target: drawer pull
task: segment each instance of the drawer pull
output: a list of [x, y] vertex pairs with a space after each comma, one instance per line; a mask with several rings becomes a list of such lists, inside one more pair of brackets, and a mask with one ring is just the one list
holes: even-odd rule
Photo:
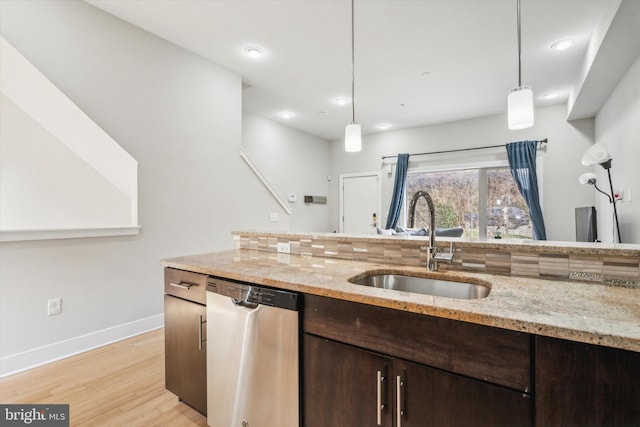
[[206, 341], [206, 338], [203, 338], [203, 325], [206, 324], [206, 320], [203, 320], [203, 316], [199, 314], [199, 328], [198, 347], [201, 352], [202, 348], [202, 344]]
[[170, 286], [188, 290], [194, 285], [189, 283], [183, 282], [176, 283], [172, 282], [169, 282]]

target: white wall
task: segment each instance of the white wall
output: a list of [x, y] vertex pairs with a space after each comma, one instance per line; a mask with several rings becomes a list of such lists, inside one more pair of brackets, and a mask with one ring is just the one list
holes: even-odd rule
[[0, 132], [0, 238], [5, 242], [6, 234], [24, 230], [38, 230], [83, 229], [99, 227], [137, 227], [137, 162], [72, 102], [5, 39], [0, 36], [0, 90], [1, 94], [0, 120], [2, 124]]
[[0, 95], [1, 120], [0, 136], [0, 230], [28, 230], [132, 225], [131, 200], [95, 169], [48, 132], [4, 95]]
[[[595, 141], [606, 145], [612, 157], [612, 167], [611, 172], [614, 189], [624, 190], [624, 195], [628, 197], [631, 190], [631, 200], [624, 200], [616, 204], [618, 212], [622, 243], [640, 243], [640, 174], [640, 168], [638, 164], [640, 157], [640, 57], [638, 57], [601, 108], [596, 116], [595, 123]], [[604, 242], [613, 242], [612, 220], [613, 208], [605, 196], [598, 195], [596, 199], [598, 214], [598, 236]], [[603, 168], [597, 166], [593, 169], [598, 176], [598, 180], [604, 191], [609, 191], [608, 176]]]
[[[548, 240], [575, 241], [575, 224], [574, 207], [594, 205], [593, 191], [578, 184], [578, 176], [584, 172], [580, 162], [582, 154], [593, 142], [593, 118], [566, 122], [566, 109], [562, 104], [536, 110], [535, 124], [532, 128], [516, 131], [508, 131], [506, 115], [502, 114], [369, 135], [363, 137], [363, 150], [359, 153], [344, 153], [342, 141], [332, 141], [331, 146], [331, 174], [337, 176], [341, 173], [351, 173], [365, 171], [379, 171], [387, 164], [394, 164], [393, 174], [382, 173], [382, 225], [386, 222], [395, 172], [395, 160], [381, 160], [382, 156], [403, 153], [415, 153], [494, 145], [523, 140], [548, 138], [549, 142], [544, 152], [537, 157], [542, 160], [542, 202]], [[463, 154], [411, 157], [409, 167], [438, 164], [469, 163], [474, 164], [485, 160], [506, 159], [506, 149], [467, 152]], [[331, 215], [333, 227], [338, 227], [339, 206], [333, 205]], [[339, 189], [334, 179], [331, 189], [331, 195], [334, 200], [338, 199]]]
[[[299, 232], [323, 232], [330, 231], [330, 214], [329, 205], [334, 202], [328, 199], [328, 204], [304, 204], [304, 195], [328, 196], [329, 184], [327, 177], [329, 169], [329, 142], [248, 112], [243, 112], [242, 121], [242, 144], [249, 155], [273, 186], [281, 198], [292, 210], [291, 215], [287, 215], [283, 210], [280, 214], [281, 222], [288, 222], [288, 228], [283, 228], [284, 231]], [[287, 201], [289, 195], [295, 195], [297, 200], [294, 204]]]
[[[62, 355], [161, 324], [163, 284], [162, 258], [235, 247], [230, 230], [247, 228], [247, 224], [266, 231], [275, 226], [269, 222], [269, 213], [279, 209], [237, 154], [241, 144], [241, 81], [240, 77], [80, 1], [19, 1], [1, 0], [0, 5], [0, 33], [67, 96], [138, 161], [139, 221], [142, 227], [139, 236], [1, 243], [0, 248], [0, 373], [6, 373]], [[47, 299], [62, 297], [62, 315], [46, 316]]]

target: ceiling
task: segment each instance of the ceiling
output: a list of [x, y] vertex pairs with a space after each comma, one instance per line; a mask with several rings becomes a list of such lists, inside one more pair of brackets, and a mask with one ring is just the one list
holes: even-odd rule
[[[332, 102], [337, 97], [351, 97], [351, 1], [344, 0], [84, 0], [103, 10], [239, 74], [244, 82], [243, 109], [327, 140], [342, 139], [345, 125], [351, 119], [351, 103], [340, 107]], [[516, 0], [355, 0], [355, 80], [356, 120], [361, 123], [364, 134], [379, 132], [378, 123], [389, 123], [392, 130], [506, 112], [506, 94], [518, 84], [516, 20]], [[522, 0], [522, 83], [533, 87], [536, 106], [564, 103], [576, 85], [592, 33], [615, 0]], [[555, 41], [568, 38], [576, 43], [562, 53], [549, 48]], [[257, 46], [264, 52], [260, 59], [249, 58], [243, 50], [248, 46]], [[286, 120], [278, 115], [284, 110], [294, 114]], [[547, 93], [558, 93], [554, 99], [542, 99]]]

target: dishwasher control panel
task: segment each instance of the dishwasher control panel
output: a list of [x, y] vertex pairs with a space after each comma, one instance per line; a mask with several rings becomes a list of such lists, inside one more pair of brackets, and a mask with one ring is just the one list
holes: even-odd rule
[[248, 283], [231, 281], [214, 277], [209, 277], [207, 283], [207, 291], [212, 292], [229, 297], [235, 302], [247, 304], [272, 306], [292, 310], [299, 310], [299, 295], [294, 292], [272, 289]]

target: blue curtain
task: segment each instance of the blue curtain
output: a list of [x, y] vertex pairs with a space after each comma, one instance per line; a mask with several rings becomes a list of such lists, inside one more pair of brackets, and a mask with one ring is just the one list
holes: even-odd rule
[[511, 173], [515, 181], [520, 192], [528, 205], [530, 217], [533, 225], [533, 234], [535, 240], [546, 240], [546, 233], [542, 211], [540, 205], [537, 175], [536, 170], [536, 156], [538, 141], [521, 141], [507, 144], [506, 146]]
[[409, 154], [405, 153], [403, 154], [398, 154], [397, 159], [397, 164], [393, 192], [385, 229], [394, 229], [396, 226], [400, 215], [405, 189], [409, 158]]

